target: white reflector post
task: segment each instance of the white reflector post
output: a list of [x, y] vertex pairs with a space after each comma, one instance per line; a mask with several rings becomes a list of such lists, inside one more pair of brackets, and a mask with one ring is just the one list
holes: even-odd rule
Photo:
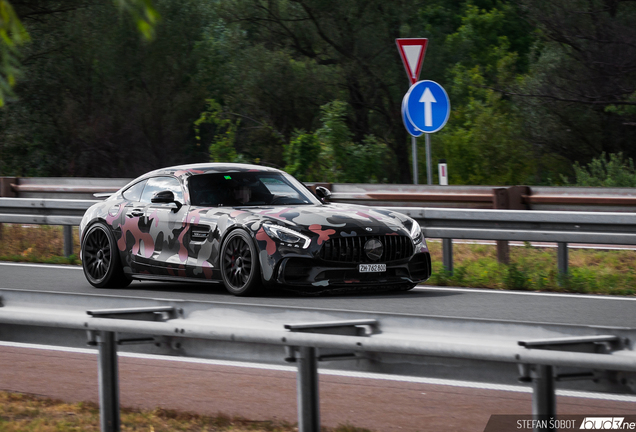
[[438, 165], [439, 185], [444, 185], [444, 186], [448, 185], [448, 175], [447, 164], [445, 159], [440, 159]]

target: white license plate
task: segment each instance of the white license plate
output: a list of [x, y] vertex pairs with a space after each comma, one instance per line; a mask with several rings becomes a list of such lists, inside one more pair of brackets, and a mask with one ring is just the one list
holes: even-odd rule
[[386, 264], [359, 264], [359, 272], [362, 273], [381, 272], [385, 272], [386, 270]]

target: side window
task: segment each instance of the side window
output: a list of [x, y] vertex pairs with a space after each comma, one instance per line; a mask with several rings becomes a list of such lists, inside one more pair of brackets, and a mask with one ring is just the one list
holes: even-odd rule
[[131, 201], [136, 202], [140, 201], [141, 196], [147, 181], [145, 180], [135, 184], [127, 189], [123, 193], [123, 197], [127, 200]]
[[177, 201], [184, 203], [183, 192], [179, 180], [173, 177], [156, 177], [148, 179], [148, 180], [141, 196], [141, 202], [150, 203], [153, 196], [158, 192], [167, 190], [172, 191]]

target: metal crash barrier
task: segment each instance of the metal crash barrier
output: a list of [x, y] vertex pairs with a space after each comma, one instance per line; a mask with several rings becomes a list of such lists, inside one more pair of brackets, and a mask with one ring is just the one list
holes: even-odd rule
[[636, 213], [580, 212], [551, 211], [502, 210], [440, 209], [432, 208], [390, 207], [388, 209], [408, 215], [419, 222], [427, 238], [443, 238], [443, 262], [446, 269], [452, 273], [453, 269], [452, 254], [452, 239], [514, 241], [556, 242], [558, 246], [557, 255], [558, 269], [561, 274], [568, 274], [568, 243], [616, 245], [636, 245]]
[[417, 376], [440, 373], [434, 367], [450, 366], [442, 374], [476, 373], [479, 378], [502, 382], [518, 380], [533, 385], [532, 414], [538, 417], [556, 415], [555, 389], [557, 384], [565, 386], [575, 381], [580, 388], [631, 394], [636, 393], [636, 355], [634, 348], [636, 329], [630, 328], [541, 324], [343, 311], [332, 311], [256, 305], [238, 305], [219, 302], [175, 301], [143, 298], [1, 290], [0, 295], [0, 340], [37, 343], [42, 341], [67, 346], [87, 332], [89, 345], [98, 347], [101, 421], [102, 432], [120, 431], [117, 346], [133, 346], [138, 352], [167, 354], [188, 357], [242, 360], [250, 359], [277, 364], [287, 361], [297, 365], [298, 420], [300, 432], [320, 432], [318, 363], [337, 364], [337, 369], [363, 370]]
[[[494, 240], [499, 242], [520, 241], [556, 242], [558, 244], [557, 261], [559, 272], [564, 275], [568, 273], [568, 243], [616, 245], [636, 245], [636, 213], [582, 212], [511, 210], [450, 209], [410, 207], [384, 207], [408, 215], [419, 222], [426, 238], [443, 239], [443, 263], [447, 271], [453, 273], [453, 239]], [[84, 213], [90, 206], [98, 201], [84, 200], [0, 198], [0, 223], [11, 223], [64, 225], [64, 248], [66, 257], [72, 254], [72, 236], [71, 227], [79, 224]]]

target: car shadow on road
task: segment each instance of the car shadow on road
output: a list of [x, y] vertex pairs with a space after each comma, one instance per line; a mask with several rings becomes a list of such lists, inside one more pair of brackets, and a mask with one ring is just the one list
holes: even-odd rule
[[[271, 287], [254, 297], [258, 298], [285, 299], [297, 298], [346, 299], [411, 299], [444, 297], [462, 295], [462, 292], [444, 292], [429, 290], [424, 287], [409, 291], [367, 292], [363, 291], [341, 292], [304, 293], [288, 289], [275, 288]], [[223, 297], [236, 298], [227, 291], [222, 284], [214, 284], [163, 282], [135, 282], [122, 291], [131, 292], [136, 290], [146, 292], [152, 291], [165, 293], [199, 295], [209, 295], [209, 300]]]

